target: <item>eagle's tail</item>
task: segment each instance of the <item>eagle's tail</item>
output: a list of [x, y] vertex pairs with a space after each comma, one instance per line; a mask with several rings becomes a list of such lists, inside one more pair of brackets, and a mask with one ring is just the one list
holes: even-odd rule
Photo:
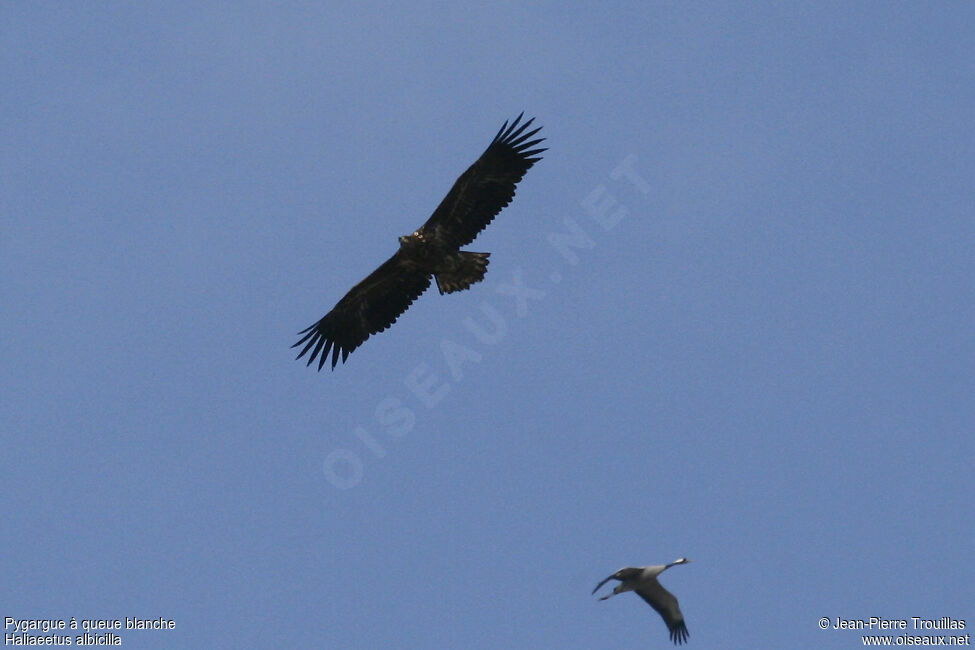
[[467, 289], [472, 285], [484, 279], [488, 262], [489, 253], [483, 253], [460, 251], [451, 256], [446, 262], [447, 269], [442, 269], [435, 274], [437, 285], [441, 294], [450, 293]]

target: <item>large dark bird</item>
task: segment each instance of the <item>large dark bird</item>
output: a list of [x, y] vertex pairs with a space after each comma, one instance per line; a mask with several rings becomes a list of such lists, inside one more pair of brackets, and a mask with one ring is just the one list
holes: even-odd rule
[[399, 237], [400, 248], [393, 256], [347, 293], [330, 312], [313, 325], [299, 333], [303, 337], [291, 347], [303, 346], [297, 358], [309, 353], [308, 366], [318, 357], [318, 370], [323, 367], [330, 351], [333, 371], [341, 354], [342, 362], [372, 334], [385, 330], [427, 289], [433, 275], [441, 294], [464, 290], [484, 279], [489, 253], [459, 251], [460, 247], [468, 245], [514, 197], [516, 185], [546, 148], [531, 149], [545, 138], [530, 139], [541, 127], [526, 132], [534, 117], [519, 125], [523, 112], [509, 125], [507, 121], [478, 160], [458, 178], [447, 195], [424, 225], [410, 235]]
[[684, 619], [675, 596], [662, 587], [656, 577], [670, 567], [691, 562], [686, 558], [680, 558], [671, 563], [662, 565], [623, 568], [601, 581], [593, 590], [594, 595], [607, 581], [616, 580], [621, 582], [608, 594], [598, 599], [605, 600], [615, 595], [629, 591], [634, 591], [655, 610], [660, 614], [668, 628], [671, 640], [678, 645], [686, 642], [689, 636]]

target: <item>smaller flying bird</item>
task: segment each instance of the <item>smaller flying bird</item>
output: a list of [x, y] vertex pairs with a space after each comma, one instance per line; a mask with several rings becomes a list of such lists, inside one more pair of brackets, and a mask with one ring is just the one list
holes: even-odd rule
[[678, 645], [686, 641], [689, 635], [676, 597], [661, 586], [657, 579], [658, 575], [670, 567], [691, 562], [686, 558], [680, 558], [666, 565], [660, 565], [637, 567], [625, 567], [604, 579], [593, 589], [592, 594], [596, 593], [604, 584], [613, 579], [620, 581], [610, 594], [600, 597], [601, 601], [623, 592], [634, 591], [661, 615], [669, 630], [671, 640]]

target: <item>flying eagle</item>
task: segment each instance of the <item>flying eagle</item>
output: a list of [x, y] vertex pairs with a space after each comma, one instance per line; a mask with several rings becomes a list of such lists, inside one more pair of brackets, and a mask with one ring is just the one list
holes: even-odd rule
[[331, 350], [331, 364], [333, 371], [341, 354], [342, 362], [372, 334], [386, 330], [428, 288], [433, 275], [441, 295], [467, 289], [485, 277], [489, 253], [461, 251], [460, 247], [470, 244], [475, 238], [514, 197], [516, 186], [546, 148], [533, 148], [545, 138], [530, 139], [541, 127], [525, 132], [535, 118], [520, 124], [523, 112], [510, 125], [506, 121], [485, 151], [459, 178], [426, 223], [412, 234], [399, 237], [400, 248], [394, 255], [348, 292], [327, 315], [298, 334], [302, 337], [292, 348], [304, 345], [296, 359], [310, 352], [306, 366], [318, 359], [318, 370], [322, 369]]

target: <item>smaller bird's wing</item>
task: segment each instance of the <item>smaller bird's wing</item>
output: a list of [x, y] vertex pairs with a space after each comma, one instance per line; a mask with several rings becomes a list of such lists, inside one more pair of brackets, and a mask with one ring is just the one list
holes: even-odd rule
[[298, 356], [298, 360], [311, 350], [307, 365], [311, 365], [320, 354], [318, 366], [319, 371], [325, 365], [330, 349], [332, 353], [331, 365], [334, 370], [341, 353], [342, 361], [371, 335], [386, 330], [432, 282], [428, 273], [413, 267], [399, 251], [348, 292], [335, 306], [332, 310], [317, 322], [299, 333], [303, 337], [291, 347], [304, 346]]
[[671, 640], [678, 645], [685, 642], [689, 635], [676, 597], [655, 581], [636, 590], [637, 594], [660, 614], [668, 628]]
[[595, 587], [591, 593], [593, 595], [604, 585], [612, 579], [623, 581], [635, 576], [638, 575], [641, 570], [640, 568], [630, 567], [624, 567], [604, 579]]
[[593, 595], [604, 585], [615, 577], [615, 574], [613, 574], [600, 581], [592, 591], [590, 595]]
[[529, 139], [539, 131], [541, 127], [525, 132], [535, 118], [520, 124], [521, 114], [509, 125], [506, 121], [491, 143], [478, 159], [457, 179], [449, 192], [421, 229], [444, 244], [456, 248], [469, 244], [514, 197], [516, 185], [532, 165], [540, 159], [537, 155], [544, 152], [545, 148], [531, 149], [545, 138]]

